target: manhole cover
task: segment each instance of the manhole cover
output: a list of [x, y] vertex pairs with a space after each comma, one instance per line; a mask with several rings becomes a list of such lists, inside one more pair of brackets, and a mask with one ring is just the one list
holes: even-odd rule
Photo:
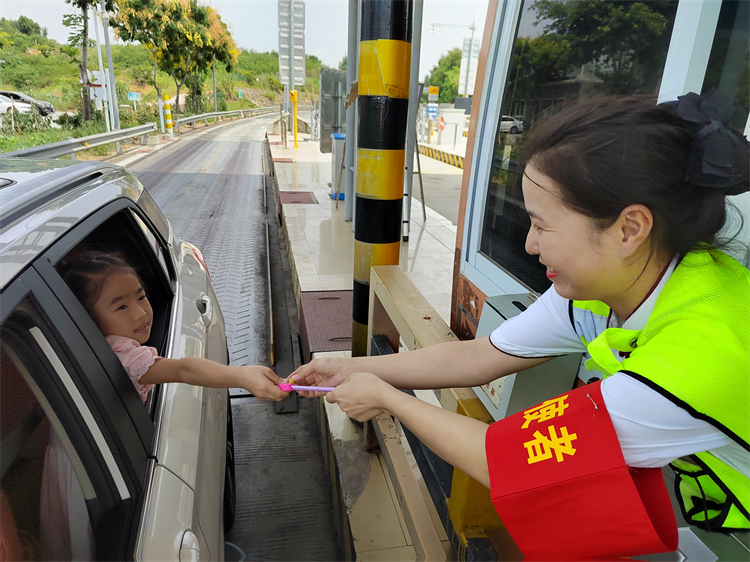
[[311, 353], [327, 351], [343, 351], [351, 349], [352, 312], [352, 291], [320, 291], [316, 292], [301, 292], [300, 297], [300, 332], [304, 363], [310, 362]]
[[282, 205], [287, 204], [313, 204], [317, 203], [317, 200], [312, 192], [279, 192], [280, 202]]

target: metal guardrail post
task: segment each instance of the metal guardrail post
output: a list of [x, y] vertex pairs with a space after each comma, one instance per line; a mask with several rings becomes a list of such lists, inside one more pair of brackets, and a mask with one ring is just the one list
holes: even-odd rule
[[[75, 152], [71, 152], [68, 159], [76, 161], [77, 159]], [[67, 137], [67, 140], [72, 141], [75, 139], [72, 137]]]

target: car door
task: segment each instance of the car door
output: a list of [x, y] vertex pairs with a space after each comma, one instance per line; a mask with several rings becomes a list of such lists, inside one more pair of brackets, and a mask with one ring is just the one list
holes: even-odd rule
[[0, 296], [0, 391], [2, 491], [3, 522], [0, 541], [11, 559], [86, 559], [121, 560], [132, 557], [134, 541], [133, 525], [141, 511], [144, 482], [150, 460], [119, 396], [75, 324], [36, 270], [28, 267]]
[[120, 199], [99, 210], [70, 232], [48, 252], [45, 278], [72, 315], [83, 326], [82, 330], [120, 392], [144, 446], [156, 463], [149, 471], [135, 555], [137, 559], [163, 559], [179, 556], [183, 541], [190, 552], [200, 552], [201, 560], [217, 559], [223, 555], [223, 538], [221, 508], [226, 432], [227, 390], [209, 389], [174, 383], [161, 385], [150, 396], [145, 409], [115, 356], [96, 327], [56, 272], [55, 266], [82, 249], [116, 250], [122, 253], [128, 262], [135, 265], [145, 284], [154, 312], [152, 335], [147, 345], [155, 346], [162, 357], [206, 356], [207, 329], [220, 323], [223, 332], [223, 321], [216, 305], [210, 317], [198, 309], [197, 301], [203, 296], [216, 301], [212, 291], [207, 290], [205, 273], [191, 248], [173, 240], [165, 240], [160, 229], [152, 222], [153, 208], [147, 214], [130, 199]]
[[[204, 257], [198, 248], [174, 237], [169, 222], [145, 189], [138, 202], [138, 207], [148, 219], [151, 228], [143, 221], [138, 221], [158, 256], [167, 250], [172, 252], [171, 262], [174, 263], [180, 320], [175, 319], [175, 332], [181, 335], [175, 339], [176, 347], [171, 351], [174, 357], [197, 355], [227, 365], [229, 361], [224, 319], [216, 295], [213, 290]], [[211, 546], [211, 555], [216, 558], [216, 548], [220, 549], [219, 559], [223, 559], [223, 511], [222, 506], [224, 479], [216, 474], [223, 474], [226, 454], [226, 421], [229, 405], [227, 392], [223, 389], [202, 388], [200, 439], [195, 484], [198, 517], [207, 542]], [[166, 241], [168, 246], [160, 246], [159, 239]]]

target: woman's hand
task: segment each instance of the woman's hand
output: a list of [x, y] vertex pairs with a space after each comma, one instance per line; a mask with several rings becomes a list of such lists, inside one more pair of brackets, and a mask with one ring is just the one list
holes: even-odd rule
[[260, 400], [267, 401], [280, 401], [287, 397], [289, 393], [281, 390], [277, 385], [285, 381], [277, 376], [270, 368], [256, 365], [251, 366], [245, 366], [235, 367], [238, 371], [237, 375], [239, 385], [247, 390]]
[[375, 375], [368, 373], [353, 373], [332, 392], [325, 397], [329, 403], [336, 403], [349, 417], [361, 422], [367, 421], [383, 413], [387, 408], [389, 395], [393, 392], [400, 393], [399, 391]]
[[[336, 387], [345, 381], [350, 374], [344, 370], [344, 361], [339, 357], [325, 357], [314, 359], [309, 363], [300, 367], [288, 377], [293, 384], [304, 386], [319, 386]], [[308, 398], [325, 395], [324, 393], [305, 391], [301, 391], [301, 395]]]

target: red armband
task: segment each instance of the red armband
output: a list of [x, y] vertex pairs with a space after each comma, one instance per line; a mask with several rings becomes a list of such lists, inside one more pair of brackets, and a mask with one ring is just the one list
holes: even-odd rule
[[603, 400], [599, 383], [587, 385], [492, 424], [486, 435], [486, 447], [493, 503], [502, 521], [526, 559], [595, 559], [641, 555], [676, 550], [678, 543], [676, 521], [661, 469], [627, 468], [616, 434]]

